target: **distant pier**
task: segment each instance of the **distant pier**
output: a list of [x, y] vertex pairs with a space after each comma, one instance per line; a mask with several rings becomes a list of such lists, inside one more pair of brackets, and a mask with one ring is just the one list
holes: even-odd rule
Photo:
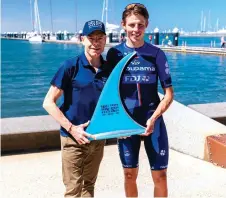
[[186, 53], [203, 54], [218, 55], [222, 55], [226, 56], [226, 48], [219, 48], [203, 47], [196, 47], [180, 46], [174, 46], [170, 47], [166, 46], [157, 46], [160, 47], [162, 50], [167, 51], [173, 52]]
[[[182, 46], [178, 46], [156, 45], [160, 48], [165, 51], [181, 53], [185, 53], [202, 54], [217, 55], [221, 55], [226, 56], [226, 48], [222, 48], [206, 47], [198, 47]], [[52, 43], [69, 44], [75, 44], [79, 45], [82, 43], [69, 40], [43, 40], [43, 42]], [[108, 43], [107, 42], [106, 47], [116, 46], [114, 45], [120, 44], [117, 42], [115, 43]], [[4, 37], [1, 39], [18, 40], [26, 40], [28, 39], [16, 38], [4, 38]]]

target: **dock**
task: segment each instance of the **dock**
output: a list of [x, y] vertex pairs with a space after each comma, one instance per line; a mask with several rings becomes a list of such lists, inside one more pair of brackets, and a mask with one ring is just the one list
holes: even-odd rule
[[[220, 48], [202, 47], [198, 47], [180, 46], [166, 46], [158, 45], [156, 46], [160, 48], [164, 51], [174, 52], [183, 53], [203, 54], [217, 55], [221, 55], [226, 56], [226, 48]], [[46, 40], [43, 42], [54, 43], [71, 44], [82, 44], [77, 42], [66, 40], [58, 40], [56, 41]], [[115, 46], [116, 45], [120, 43], [107, 43], [106, 46], [107, 47]]]
[[157, 46], [160, 47], [162, 50], [172, 52], [185, 53], [202, 54], [217, 55], [221, 55], [225, 56], [226, 54], [226, 48], [219, 48], [203, 47], [196, 47], [180, 46], [171, 46], [173, 47], [165, 46]]
[[[169, 46], [157, 45], [157, 47], [161, 48], [163, 51], [181, 53], [187, 53], [198, 54], [215, 55], [226, 56], [226, 48], [205, 47], [186, 46]], [[50, 43], [68, 44], [72, 44], [81, 45], [81, 42], [77, 42], [68, 40], [43, 40], [43, 42]], [[120, 43], [108, 43], [107, 42], [106, 47], [111, 47], [116, 45]], [[18, 40], [26, 40], [28, 39], [14, 38], [4, 38], [4, 37], [1, 39]]]

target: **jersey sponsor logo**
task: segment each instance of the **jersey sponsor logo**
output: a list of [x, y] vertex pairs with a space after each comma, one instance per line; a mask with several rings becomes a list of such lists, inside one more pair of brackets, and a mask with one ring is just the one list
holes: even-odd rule
[[161, 156], [165, 156], [166, 152], [165, 150], [161, 150], [160, 153]]
[[170, 73], [170, 71], [169, 66], [167, 60], [165, 64], [166, 70], [165, 68], [165, 72], [168, 76]]
[[153, 170], [157, 169], [158, 171], [159, 167], [161, 169], [165, 169], [169, 167], [167, 165], [163, 165], [161, 166], [156, 166], [158, 167], [152, 166], [151, 165], [151, 170]]
[[147, 84], [152, 83], [150, 76], [142, 75], [125, 75], [123, 81], [123, 82], [131, 84], [129, 83], [140, 83]]
[[139, 61], [135, 59], [135, 60], [130, 63], [133, 65], [139, 65], [141, 63]]
[[123, 163], [123, 167], [126, 168], [132, 168], [132, 165], [124, 165]]
[[129, 151], [125, 151], [124, 153], [124, 157], [125, 155], [126, 157], [130, 156], [130, 152]]
[[168, 68], [169, 68], [168, 62], [166, 60], [165, 67]]
[[167, 68], [166, 67], [165, 72], [168, 76], [170, 73], [170, 72], [169, 68]]
[[105, 84], [107, 80], [107, 78], [106, 77], [102, 77], [102, 81], [104, 85]]
[[153, 71], [151, 72], [155, 71], [155, 67], [144, 67], [141, 66], [137, 67], [127, 67], [127, 71]]
[[164, 166], [160, 166], [160, 169], [165, 169], [169, 166], [166, 165]]

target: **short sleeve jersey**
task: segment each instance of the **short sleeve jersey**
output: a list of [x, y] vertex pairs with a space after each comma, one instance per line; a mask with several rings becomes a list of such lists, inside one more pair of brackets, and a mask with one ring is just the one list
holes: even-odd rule
[[120, 90], [121, 97], [124, 101], [129, 111], [133, 111], [135, 107], [144, 107], [147, 111], [151, 110], [155, 110], [160, 102], [160, 99], [158, 95], [158, 79], [159, 79], [163, 88], [171, 87], [172, 85], [170, 72], [169, 67], [166, 56], [162, 50], [152, 45], [145, 42], [143, 46], [139, 48], [131, 48], [126, 45], [126, 43], [122, 43], [110, 49], [107, 54], [107, 62], [106, 66], [112, 70], [122, 58], [128, 54], [135, 51], [138, 53], [129, 63], [121, 79], [122, 79]]
[[[53, 78], [51, 84], [63, 90], [64, 98], [63, 103], [60, 109], [68, 120], [75, 125], [83, 124], [84, 123], [91, 119], [92, 116], [102, 89], [106, 81], [107, 77], [102, 69], [103, 65], [99, 68], [97, 72], [95, 70], [89, 63], [84, 53], [80, 54], [82, 55], [70, 59], [64, 62], [59, 69]], [[69, 134], [62, 126], [60, 130], [62, 136], [68, 136]], [[101, 57], [102, 64], [104, 64], [103, 58]]]

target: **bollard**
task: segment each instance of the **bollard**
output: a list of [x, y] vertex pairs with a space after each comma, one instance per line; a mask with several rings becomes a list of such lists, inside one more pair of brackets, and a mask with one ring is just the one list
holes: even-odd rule
[[173, 30], [173, 44], [174, 46], [178, 46], [179, 34], [179, 29], [175, 27]]
[[79, 30], [79, 40], [81, 43], [82, 39], [82, 30]]
[[113, 33], [111, 31], [108, 36], [109, 38], [109, 43], [112, 43], [113, 41]]
[[156, 28], [154, 30], [154, 43], [155, 45], [159, 45], [159, 30], [160, 29]]
[[71, 35], [68, 31], [67, 34], [67, 39], [65, 40], [70, 40], [71, 36]]
[[173, 36], [173, 44], [174, 46], [178, 46], [178, 41], [179, 33], [174, 33]]
[[61, 40], [61, 31], [58, 31], [57, 34], [57, 40]]
[[125, 31], [123, 28], [120, 32], [120, 42], [124, 42], [125, 40], [125, 34], [126, 36]]
[[151, 35], [150, 33], [149, 38], [150, 43], [152, 43], [152, 33]]
[[125, 37], [126, 34], [125, 33], [121, 33], [120, 39], [121, 37], [121, 42], [124, 42], [126, 40]]
[[62, 37], [64, 38], [61, 40], [68, 40], [67, 36], [68, 32], [65, 30], [63, 33]]

